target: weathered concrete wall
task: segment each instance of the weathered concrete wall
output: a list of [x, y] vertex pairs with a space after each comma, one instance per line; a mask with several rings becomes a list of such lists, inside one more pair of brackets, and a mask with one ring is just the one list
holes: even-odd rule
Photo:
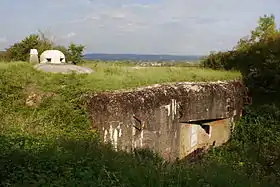
[[[201, 132], [206, 132], [200, 126], [202, 124], [207, 124], [211, 120], [226, 119], [230, 121], [236, 120], [240, 117], [243, 107], [243, 100], [245, 93], [245, 88], [241, 81], [234, 81], [222, 82], [194, 83], [184, 82], [180, 83], [156, 85], [127, 91], [123, 91], [109, 92], [97, 94], [90, 97], [88, 107], [91, 117], [93, 128], [98, 129], [104, 142], [111, 142], [115, 148], [129, 151], [134, 148], [150, 148], [162, 154], [163, 157], [170, 160], [177, 158], [182, 158], [197, 148], [212, 144], [215, 140], [216, 146], [228, 140], [230, 133], [231, 125], [228, 121], [214, 124], [211, 125], [211, 132], [210, 136]], [[191, 139], [191, 134], [198, 134], [196, 145], [190, 145], [195, 138]], [[199, 126], [198, 129], [193, 129], [193, 126]], [[199, 123], [199, 125], [192, 125], [192, 123]]]
[[[187, 123], [181, 123], [179, 124], [180, 128], [179, 147], [179, 154], [178, 158], [181, 159], [198, 149], [206, 149], [212, 146], [219, 146], [225, 143], [229, 140], [232, 129], [233, 121], [232, 117], [228, 119], [216, 120], [211, 122], [207, 122], [199, 124]], [[202, 127], [206, 126], [206, 130]]]

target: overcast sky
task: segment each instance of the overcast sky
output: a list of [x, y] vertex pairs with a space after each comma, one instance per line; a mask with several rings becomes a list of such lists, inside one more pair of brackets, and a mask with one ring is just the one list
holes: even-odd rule
[[241, 37], [246, 35], [256, 26], [258, 18], [265, 14], [274, 14], [280, 27], [280, 0], [49, 0], [45, 1], [41, 0], [0, 0], [0, 50], [5, 48], [28, 35], [35, 32], [39, 29], [54, 37], [55, 42], [66, 45], [70, 42], [80, 43], [86, 45], [86, 52], [119, 53], [141, 53], [149, 54], [153, 53], [170, 54], [207, 54], [211, 51], [216, 50], [225, 50], [231, 48]]

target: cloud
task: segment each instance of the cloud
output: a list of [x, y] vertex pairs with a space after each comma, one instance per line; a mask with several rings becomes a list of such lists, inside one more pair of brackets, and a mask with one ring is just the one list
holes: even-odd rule
[[[227, 21], [226, 17], [222, 19], [218, 17], [204, 16], [198, 13], [194, 14], [191, 9], [185, 8], [187, 4], [183, 1], [177, 1], [174, 3], [170, 3], [170, 1], [166, 1], [160, 4], [145, 5], [139, 4], [123, 4], [117, 7], [106, 6], [101, 9], [93, 11], [88, 17], [98, 14], [100, 19], [92, 21], [88, 19], [86, 22], [87, 26], [83, 26], [83, 30], [93, 30], [94, 42], [86, 42], [90, 49], [98, 49], [95, 45], [99, 45], [99, 49], [101, 51], [106, 50], [114, 52], [128, 51], [138, 53], [202, 53], [207, 52], [208, 49], [201, 50], [206, 46], [203, 42], [206, 30], [204, 27], [212, 24], [212, 27], [216, 28], [214, 24], [221, 24]], [[102, 25], [102, 27], [98, 27], [98, 25]], [[99, 35], [101, 37], [94, 37]], [[201, 47], [198, 45], [203, 44]]]
[[75, 32], [71, 32], [66, 35], [62, 36], [62, 38], [68, 39], [73, 37], [77, 35]]
[[143, 8], [144, 9], [152, 7], [150, 6], [152, 5], [144, 4], [124, 4], [120, 7], [125, 8], [129, 8], [127, 9], [134, 8]]
[[[9, 3], [4, 4], [2, 12], [3, 16], [10, 18], [9, 21], [1, 20], [4, 29], [0, 31], [10, 38], [17, 38], [22, 35], [32, 32], [39, 27], [48, 28], [57, 36], [63, 36], [61, 42], [66, 42], [70, 40], [87, 46], [87, 51], [94, 52], [119, 53], [165, 53], [188, 54], [204, 54], [214, 50], [221, 50], [230, 48], [243, 36], [248, 34], [250, 30], [256, 26], [257, 19], [264, 14], [274, 13], [278, 19], [280, 6], [279, 0], [270, 0], [268, 4], [266, 0], [248, 0], [244, 1], [238, 0], [234, 1], [214, 0], [209, 1], [203, 0], [114, 0], [50, 0], [44, 9], [37, 10], [38, 1], [32, 0], [26, 0], [30, 3], [14, 7], [16, 0], [10, 0], [10, 8], [16, 9], [17, 15], [11, 14], [9, 10], [5, 12]], [[28, 15], [23, 13], [28, 11]], [[34, 6], [31, 2], [35, 2]]]

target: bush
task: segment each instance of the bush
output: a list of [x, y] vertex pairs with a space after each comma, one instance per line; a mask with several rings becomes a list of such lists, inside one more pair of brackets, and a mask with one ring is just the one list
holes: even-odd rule
[[258, 27], [251, 32], [251, 36], [242, 38], [232, 51], [213, 53], [202, 61], [202, 66], [215, 69], [239, 70], [253, 98], [253, 105], [246, 107], [245, 116], [237, 123], [234, 134], [230, 142], [224, 147], [214, 149], [211, 153], [205, 156], [205, 162], [214, 161], [221, 163], [226, 163], [232, 166], [234, 170], [243, 171], [248, 177], [260, 182], [264, 186], [279, 186], [280, 184], [280, 137], [280, 109], [279, 105], [280, 81], [280, 31], [276, 29], [275, 19], [274, 16], [265, 16], [260, 18]]
[[227, 52], [213, 52], [208, 56], [206, 58], [202, 59], [201, 65], [204, 67], [208, 67], [209, 68], [218, 70], [221, 69], [230, 70], [234, 70], [238, 68], [235, 65], [235, 57], [234, 59], [235, 52], [233, 51], [229, 51]]
[[69, 57], [69, 61], [73, 61], [71, 62], [75, 64], [82, 62], [82, 56], [83, 58], [82, 54], [85, 47], [81, 45], [77, 45], [72, 43], [72, 44], [69, 45], [68, 49]]
[[0, 51], [0, 61], [8, 61], [8, 59], [7, 52], [5, 51]]
[[280, 84], [280, 50], [279, 52], [280, 44], [280, 31], [276, 29], [275, 23], [274, 16], [265, 16], [260, 18], [259, 22], [259, 26], [252, 32], [251, 36], [247, 39], [241, 39], [237, 45], [232, 51], [224, 52], [212, 53], [206, 58], [202, 61], [202, 66], [215, 69], [238, 70], [242, 73], [244, 81], [250, 89], [254, 92], [275, 92], [278, 88]]

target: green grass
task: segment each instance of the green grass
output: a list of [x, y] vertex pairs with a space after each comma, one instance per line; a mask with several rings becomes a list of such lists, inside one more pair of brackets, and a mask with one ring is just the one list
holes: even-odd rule
[[[240, 77], [238, 72], [217, 71], [195, 68], [181, 68], [175, 67], [132, 69], [128, 66], [103, 63], [97, 64], [85, 64], [91, 66], [97, 72], [90, 75], [82, 75], [72, 74], [68, 75], [44, 73], [34, 70], [31, 65], [21, 62], [14, 63], [0, 63], [0, 180], [1, 186], [134, 186], [229, 186], [259, 186], [254, 182], [246, 177], [242, 169], [234, 170], [231, 165], [208, 160], [202, 164], [188, 165], [177, 163], [164, 163], [160, 157], [147, 151], [138, 151], [134, 154], [113, 151], [110, 146], [101, 144], [98, 139], [98, 135], [90, 130], [90, 124], [86, 110], [84, 106], [85, 102], [80, 95], [89, 92], [98, 92], [108, 90], [124, 89], [164, 82], [187, 81], [205, 81], [226, 80]], [[40, 97], [34, 106], [26, 106], [26, 100], [32, 93]]]
[[[125, 65], [110, 63], [89, 63], [83, 65], [93, 69], [97, 72], [89, 75], [68, 75], [45, 73], [34, 70], [31, 65], [21, 62], [17, 62], [15, 63], [4, 63], [0, 64], [0, 69], [12, 73], [8, 76], [17, 76], [21, 82], [32, 83], [44, 89], [57, 90], [66, 85], [73, 85], [73, 81], [78, 83], [76, 89], [89, 90], [94, 92], [132, 88], [159, 83], [190, 81], [192, 82], [197, 81], [207, 81], [228, 80], [240, 78], [239, 72], [217, 71], [208, 69], [184, 67], [152, 67], [137, 69]], [[18, 75], [12, 75], [14, 73]]]

